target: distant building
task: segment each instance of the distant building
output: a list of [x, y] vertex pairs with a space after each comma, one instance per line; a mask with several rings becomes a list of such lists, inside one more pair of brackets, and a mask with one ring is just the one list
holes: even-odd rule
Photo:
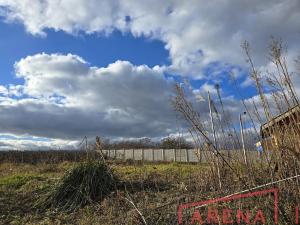
[[275, 117], [271, 120], [261, 126], [260, 132], [262, 138], [261, 145], [264, 150], [271, 150], [283, 148], [291, 148], [295, 150], [300, 148], [300, 106], [298, 105]]

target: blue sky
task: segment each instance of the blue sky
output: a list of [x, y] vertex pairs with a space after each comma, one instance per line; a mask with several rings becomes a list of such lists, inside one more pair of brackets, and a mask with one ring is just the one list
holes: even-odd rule
[[135, 38], [129, 33], [123, 33], [116, 31], [108, 36], [97, 34], [93, 34], [85, 35], [84, 33], [75, 35], [71, 35], [61, 31], [56, 32], [52, 30], [47, 30], [47, 37], [35, 36], [26, 32], [23, 25], [16, 23], [7, 23], [0, 21], [0, 66], [1, 70], [0, 83], [4, 85], [13, 83], [14, 84], [22, 82], [15, 77], [13, 65], [17, 61], [27, 56], [43, 52], [50, 54], [55, 53], [60, 53], [65, 54], [72, 53], [80, 56], [93, 65], [103, 67], [117, 60], [126, 60], [138, 65], [146, 64], [151, 67], [157, 65], [169, 65], [168, 52], [164, 47], [164, 44], [160, 41], [152, 39], [140, 38]]
[[[169, 0], [160, 2], [153, 0], [142, 2], [137, 0], [129, 1], [115, 1], [73, 0], [72, 7], [67, 0], [0, 0], [0, 148], [38, 148], [56, 146], [72, 148], [85, 136], [92, 138], [98, 135], [113, 139], [150, 137], [157, 140], [169, 135], [176, 135], [178, 128], [178, 122], [170, 101], [174, 95], [173, 86], [175, 82], [189, 81], [191, 96], [206, 95], [209, 90], [216, 99], [215, 83], [221, 84], [221, 93], [229, 113], [235, 118], [244, 111], [240, 99], [259, 99], [248, 73], [248, 67], [240, 44], [245, 40], [249, 41], [256, 66], [262, 71], [271, 70], [272, 66], [267, 57], [267, 51], [271, 35], [282, 39], [289, 47], [288, 63], [292, 64], [294, 59], [299, 53], [300, 4], [298, 0], [274, 0], [244, 2], [232, 0], [226, 1], [211, 0], [182, 1]], [[207, 102], [201, 102], [197, 108], [205, 121], [208, 117]], [[230, 73], [236, 75], [236, 85], [233, 84]], [[300, 90], [300, 81], [295, 81], [296, 91]]]
[[[35, 36], [25, 31], [24, 26], [18, 23], [8, 23], [0, 21], [0, 45], [1, 43], [0, 62], [1, 72], [0, 81], [0, 85], [21, 84], [24, 80], [16, 78], [14, 68], [14, 63], [29, 55], [34, 55], [43, 52], [50, 54], [57, 53], [66, 54], [71, 53], [80, 56], [93, 66], [104, 67], [113, 62], [119, 60], [129, 61], [136, 65], [141, 65], [145, 64], [151, 67], [158, 65], [170, 65], [169, 53], [165, 48], [165, 44], [159, 40], [142, 37], [133, 37], [130, 32], [122, 33], [119, 31], [115, 31], [108, 36], [103, 34], [87, 34], [81, 33], [73, 35], [60, 31], [47, 30], [47, 37]], [[219, 80], [213, 81], [208, 80], [209, 84], [222, 83], [222, 88], [229, 95], [233, 95], [237, 92], [232, 88], [232, 81], [227, 79], [228, 71], [224, 67], [224, 71], [219, 71]], [[214, 72], [217, 63], [213, 63], [207, 67], [202, 71], [198, 71], [208, 77]], [[200, 79], [190, 79], [191, 85], [195, 88], [200, 88], [204, 81]], [[254, 95], [254, 91], [253, 87], [247, 87], [244, 98]], [[182, 81], [181, 76], [170, 73], [165, 73], [178, 81]], [[237, 94], [236, 98], [241, 98]], [[246, 71], [240, 71], [242, 74]]]

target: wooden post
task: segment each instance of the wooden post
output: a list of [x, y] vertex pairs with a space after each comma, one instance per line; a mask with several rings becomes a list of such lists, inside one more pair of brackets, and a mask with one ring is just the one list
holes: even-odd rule
[[144, 164], [144, 149], [142, 149], [142, 161]]
[[[248, 163], [246, 151], [245, 147], [244, 138], [243, 124], [242, 121], [242, 114], [239, 115], [240, 125], [241, 135], [242, 143], [243, 153], [245, 165], [248, 166]], [[244, 113], [245, 115], [245, 112]]]
[[216, 134], [214, 125], [214, 121], [212, 111], [212, 109], [211, 102], [212, 104], [210, 94], [208, 91], [208, 97], [209, 109], [210, 113], [211, 125], [213, 133], [214, 144], [216, 149], [217, 149], [218, 152], [217, 140], [216, 139]]
[[111, 153], [109, 148], [108, 153], [108, 158], [112, 157], [111, 156]]
[[123, 161], [125, 161], [126, 160], [125, 149], [123, 149]]
[[118, 150], [114, 149], [114, 158], [117, 159], [117, 151]]
[[134, 161], [135, 159], [135, 149], [132, 149], [132, 155]]

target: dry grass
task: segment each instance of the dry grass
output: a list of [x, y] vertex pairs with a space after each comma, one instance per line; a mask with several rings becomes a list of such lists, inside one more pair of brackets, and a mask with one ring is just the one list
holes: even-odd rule
[[[89, 203], [76, 210], [67, 212], [54, 207], [43, 210], [37, 208], [35, 202], [41, 199], [44, 195], [52, 192], [54, 186], [61, 182], [61, 178], [65, 177], [65, 170], [69, 170], [79, 165], [76, 164], [64, 163], [52, 165], [59, 169], [49, 172], [45, 164], [29, 165], [31, 164], [7, 164], [5, 165], [15, 169], [8, 173], [3, 171], [6, 167], [0, 167], [0, 173], [5, 174], [0, 179], [1, 216], [0, 221], [4, 224], [106, 224], [144, 224], [134, 208], [124, 197], [131, 199], [144, 216], [148, 225], [161, 224], [177, 224], [177, 208], [180, 203], [185, 203], [223, 196], [241, 190], [241, 186], [238, 177], [229, 171], [222, 181], [224, 185], [222, 190], [219, 190], [214, 174], [209, 170], [209, 166], [196, 164], [192, 165], [175, 163], [138, 166], [125, 165], [108, 162], [122, 182], [117, 191], [113, 191], [101, 201], [94, 201], [90, 205]], [[252, 169], [255, 176], [247, 185], [271, 181], [267, 174], [268, 168], [263, 169], [258, 165]], [[280, 201], [288, 203], [281, 206], [283, 211], [289, 212], [288, 208], [300, 201], [288, 192], [282, 192]], [[269, 207], [271, 199], [254, 199], [243, 203], [249, 207], [252, 205], [258, 207]], [[232, 165], [236, 170], [240, 172], [240, 177], [246, 174], [242, 165]], [[289, 186], [296, 185], [295, 181], [290, 181]], [[278, 187], [282, 190], [286, 187], [280, 184]], [[289, 213], [285, 216], [289, 219]], [[279, 224], [289, 224], [283, 222]]]
[[[119, 185], [118, 191], [114, 191], [101, 201], [100, 200], [84, 206], [77, 210], [68, 212], [58, 210], [54, 207], [41, 210], [41, 207], [37, 207], [35, 203], [47, 194], [53, 192], [52, 188], [64, 180], [66, 170], [71, 170], [80, 166], [76, 163], [68, 163], [52, 164], [58, 169], [48, 171], [49, 165], [45, 164], [6, 164], [0, 167], [1, 176], [0, 181], [1, 214], [0, 221], [4, 224], [12, 223], [15, 224], [77, 224], [132, 224], [135, 219], [140, 220], [132, 206], [123, 197], [130, 197], [144, 214], [147, 221], [155, 220], [154, 218], [161, 217], [158, 221], [165, 220], [164, 213], [171, 213], [170, 219], [176, 222], [176, 210], [173, 211], [177, 206], [178, 201], [173, 202], [168, 208], [162, 207], [160, 211], [156, 208], [174, 200], [181, 198], [183, 193], [187, 193], [186, 188], [191, 177], [199, 177], [205, 167], [201, 165], [165, 164], [138, 166], [115, 164], [108, 162], [122, 182]], [[8, 166], [11, 170], [7, 171]]]
[[100, 161], [89, 161], [87, 162], [78, 164], [64, 175], [60, 182], [53, 187], [53, 189], [46, 198], [45, 200], [39, 201], [38, 206], [41, 208], [50, 207], [66, 211], [73, 211], [82, 207], [88, 204], [101, 201], [117, 188], [118, 180], [114, 175], [109, 167], [104, 163]]

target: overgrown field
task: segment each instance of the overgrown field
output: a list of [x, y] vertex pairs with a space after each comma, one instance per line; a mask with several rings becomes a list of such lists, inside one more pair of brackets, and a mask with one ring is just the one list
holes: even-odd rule
[[[227, 174], [222, 181], [223, 185], [221, 192], [218, 187], [218, 180], [210, 170], [207, 164], [178, 164], [180, 163], [134, 165], [127, 163], [107, 162], [114, 173], [122, 183], [122, 188], [115, 189], [101, 201], [91, 202], [75, 210], [67, 211], [53, 207], [43, 207], [41, 200], [51, 192], [55, 186], [67, 172], [80, 164], [76, 162], [64, 162], [56, 164], [27, 164], [1, 163], [0, 168], [0, 224], [143, 224], [142, 217], [146, 220], [147, 224], [178, 224], [177, 217], [177, 209], [180, 204], [210, 199], [216, 197], [221, 197], [243, 190], [235, 176], [225, 169], [222, 173]], [[287, 182], [291, 189], [285, 193], [282, 189], [287, 184], [272, 186], [280, 189], [280, 195], [279, 224], [293, 224], [292, 208], [299, 203], [299, 186], [295, 180]], [[272, 211], [273, 200], [270, 196], [266, 198], [249, 199], [244, 206], [238, 204], [239, 208], [247, 207], [253, 209], [259, 207]], [[263, 166], [258, 168], [253, 168], [256, 182], [267, 182], [268, 178], [264, 176]], [[190, 225], [192, 214], [186, 215], [187, 219], [183, 222]], [[244, 173], [242, 166], [235, 165], [240, 172]], [[253, 182], [252, 178], [247, 184], [250, 188]], [[267, 220], [267, 224], [274, 224], [271, 222]]]
[[[200, 173], [205, 165], [163, 164], [138, 166], [134, 165], [111, 164], [111, 167], [114, 172], [126, 185], [127, 190], [113, 192], [101, 202], [90, 204], [78, 210], [67, 213], [63, 211], [58, 211], [54, 208], [39, 210], [41, 207], [36, 205], [39, 199], [51, 191], [53, 187], [66, 172], [78, 164], [73, 162], [65, 162], [57, 164], [22, 164], [4, 163], [0, 165], [0, 223], [3, 224], [139, 224], [139, 219], [133, 207], [124, 197], [129, 198], [144, 212], [147, 220], [153, 220], [156, 222], [168, 220], [176, 222], [176, 210], [177, 204], [187, 191], [187, 182], [192, 180], [190, 178]], [[170, 202], [170, 208], [166, 207], [159, 208]]]

